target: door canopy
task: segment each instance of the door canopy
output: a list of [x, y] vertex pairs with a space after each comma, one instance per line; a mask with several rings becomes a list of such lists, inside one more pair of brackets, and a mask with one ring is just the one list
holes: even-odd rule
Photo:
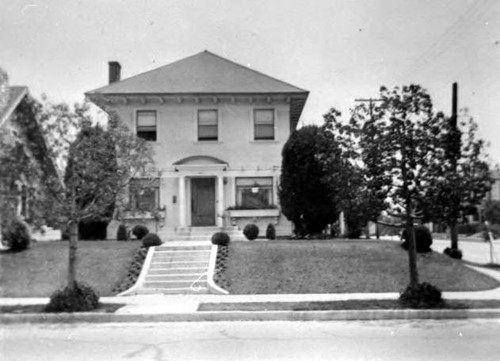
[[186, 170], [227, 170], [228, 166], [228, 163], [218, 158], [209, 156], [198, 155], [184, 158], [172, 164], [174, 165], [175, 171]]

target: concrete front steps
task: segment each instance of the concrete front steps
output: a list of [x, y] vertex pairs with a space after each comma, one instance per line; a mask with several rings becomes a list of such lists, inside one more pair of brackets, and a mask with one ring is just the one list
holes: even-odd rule
[[207, 276], [209, 265], [211, 248], [211, 244], [206, 241], [204, 242], [191, 242], [194, 244], [184, 244], [177, 242], [167, 243], [155, 248], [149, 264], [144, 265], [147, 269], [143, 270], [145, 275], [138, 286], [134, 293], [137, 294], [208, 294]]
[[212, 226], [207, 227], [180, 227], [173, 231], [168, 231], [159, 234], [160, 238], [166, 242], [173, 241], [210, 241], [213, 234], [217, 232], [223, 232], [227, 233], [232, 241], [242, 241], [246, 240], [246, 239], [242, 232], [238, 227], [234, 226], [226, 226], [222, 227]]

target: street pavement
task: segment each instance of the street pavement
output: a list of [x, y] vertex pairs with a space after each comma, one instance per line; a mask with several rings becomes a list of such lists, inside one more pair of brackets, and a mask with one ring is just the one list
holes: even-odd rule
[[412, 321], [288, 322], [226, 322], [91, 324], [3, 325], [1, 331], [0, 353], [2, 361], [65, 360], [198, 360], [373, 360], [468, 360], [495, 361], [500, 359], [500, 320], [418, 320]]

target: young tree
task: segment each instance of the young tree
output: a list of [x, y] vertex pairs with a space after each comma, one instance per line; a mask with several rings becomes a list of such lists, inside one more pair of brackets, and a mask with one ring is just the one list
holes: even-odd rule
[[[89, 112], [89, 104], [75, 104], [74, 109], [63, 103], [55, 104], [47, 102], [44, 107], [41, 119], [52, 139], [51, 156], [63, 163], [67, 163], [63, 184], [59, 184], [47, 177], [45, 184], [55, 204], [54, 210], [59, 220], [70, 232], [68, 274], [68, 288], [75, 286], [78, 239], [78, 224], [90, 218], [106, 216], [111, 202], [128, 202], [127, 191], [131, 179], [147, 173], [147, 166], [152, 163], [152, 148], [143, 140], [138, 138], [126, 128], [115, 114], [110, 113], [105, 137], [83, 136], [87, 134], [91, 135], [93, 120]], [[68, 160], [68, 151], [71, 156]]]
[[[70, 183], [70, 177], [74, 177], [74, 171], [76, 167], [75, 158], [78, 154], [78, 147], [89, 148], [102, 147], [104, 151], [94, 154], [90, 154], [90, 156], [100, 156], [100, 159], [92, 159], [91, 161], [103, 168], [105, 173], [110, 174], [116, 173], [117, 167], [116, 151], [111, 137], [111, 133], [104, 129], [99, 124], [93, 125], [89, 124], [85, 124], [78, 134], [69, 151], [68, 159], [65, 176], [65, 182]], [[78, 233], [79, 239], [102, 239], [106, 238], [106, 227], [113, 214], [115, 207], [115, 199], [108, 198], [109, 202], [107, 206], [103, 205], [104, 211], [102, 214], [97, 214], [82, 221], [78, 225]], [[94, 201], [96, 194], [91, 190], [86, 190], [90, 193], [79, 193], [78, 207], [81, 208]], [[110, 177], [108, 181], [114, 181], [115, 177]], [[115, 184], [110, 186], [114, 188]]]
[[388, 185], [388, 196], [403, 210], [399, 216], [403, 217], [409, 238], [409, 261], [410, 287], [416, 287], [419, 283], [416, 254], [414, 223], [417, 214], [416, 210], [421, 205], [424, 194], [425, 185], [429, 183], [432, 176], [428, 166], [428, 160], [432, 151], [432, 139], [438, 134], [440, 130], [433, 112], [431, 98], [424, 89], [417, 85], [411, 85], [400, 88], [396, 87], [392, 90], [382, 87], [380, 91], [381, 102], [373, 109], [368, 109], [363, 105], [356, 107], [353, 112], [353, 122], [357, 124], [363, 124], [360, 128], [360, 138], [361, 156], [369, 178], [373, 183], [383, 187]]
[[488, 164], [484, 158], [484, 142], [477, 137], [478, 124], [463, 110], [459, 122], [453, 123], [453, 119], [446, 119], [442, 112], [437, 115], [438, 122], [441, 126], [441, 131], [434, 139], [434, 150], [431, 154], [429, 165], [434, 176], [429, 182], [426, 191], [427, 200], [426, 209], [433, 221], [446, 223], [450, 229], [451, 249], [447, 253], [454, 257], [461, 258], [461, 252], [458, 248], [458, 226], [459, 220], [468, 214], [476, 212], [477, 207], [482, 201], [491, 187], [490, 173]]
[[318, 126], [310, 125], [297, 130], [289, 138], [282, 151], [282, 172], [280, 178], [279, 198], [283, 214], [294, 223], [295, 233], [303, 235], [322, 232], [328, 224], [334, 223], [338, 216], [338, 211], [330, 196], [330, 189], [324, 180], [325, 174], [320, 154], [326, 157], [335, 151], [335, 144], [332, 136], [325, 132]]

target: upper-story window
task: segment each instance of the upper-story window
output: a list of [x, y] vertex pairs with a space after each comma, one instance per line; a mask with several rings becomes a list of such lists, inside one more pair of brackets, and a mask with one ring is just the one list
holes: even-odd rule
[[197, 121], [198, 127], [198, 141], [218, 141], [218, 110], [209, 109], [203, 110], [198, 110], [198, 117]]
[[136, 126], [137, 136], [146, 140], [151, 141], [157, 141], [157, 115], [156, 111], [152, 110], [138, 110], [136, 116]]
[[275, 140], [275, 114], [274, 109], [254, 109], [254, 140]]

